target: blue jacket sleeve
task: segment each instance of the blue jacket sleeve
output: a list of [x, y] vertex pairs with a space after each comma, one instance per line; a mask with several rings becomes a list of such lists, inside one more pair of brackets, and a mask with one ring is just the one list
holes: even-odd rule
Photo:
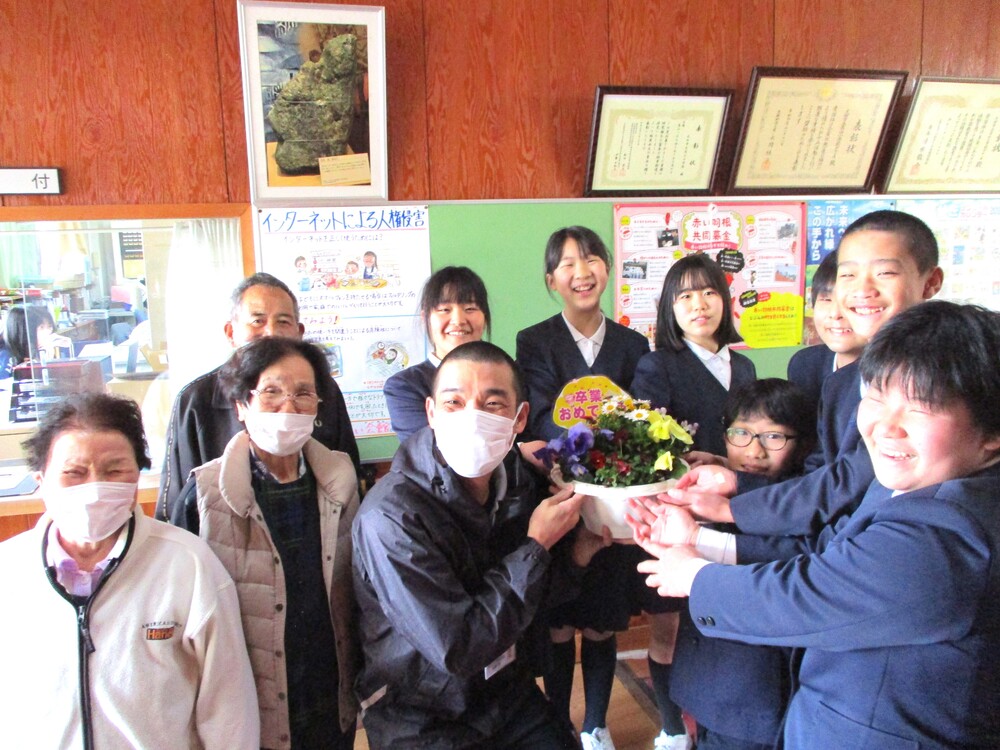
[[875, 476], [870, 457], [864, 443], [858, 442], [853, 451], [831, 464], [804, 475], [737, 495], [731, 499], [730, 508], [736, 524], [743, 533], [763, 535], [807, 535], [819, 532], [823, 526], [834, 521], [843, 514], [852, 512], [860, 502]]
[[399, 377], [407, 372], [405, 370], [386, 380], [383, 389], [392, 428], [401, 442], [428, 424], [425, 405], [427, 394], [423, 393], [416, 378]]
[[549, 355], [542, 351], [525, 331], [520, 331], [516, 339], [516, 361], [522, 373], [530, 407], [528, 429], [524, 439], [535, 439], [550, 440], [560, 436], [562, 430], [552, 420], [552, 412], [556, 398], [566, 383], [559, 382], [558, 374], [549, 364]]
[[654, 351], [643, 356], [638, 362], [630, 390], [631, 395], [636, 398], [649, 401], [653, 408], [665, 408], [670, 412], [672, 405], [672, 389], [667, 368], [662, 365], [660, 359]]
[[861, 533], [835, 538], [822, 552], [773, 563], [744, 566], [707, 565], [696, 576], [690, 598], [690, 614], [704, 634], [762, 645], [813, 647], [835, 651], [873, 648], [958, 639], [968, 632], [989, 581], [991, 557], [988, 541], [973, 520], [936, 499], [901, 502], [881, 513]]

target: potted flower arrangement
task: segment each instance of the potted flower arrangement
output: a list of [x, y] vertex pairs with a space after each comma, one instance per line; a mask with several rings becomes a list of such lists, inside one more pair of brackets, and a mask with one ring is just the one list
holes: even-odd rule
[[549, 469], [554, 482], [560, 487], [573, 483], [575, 491], [588, 495], [581, 511], [588, 529], [599, 535], [607, 525], [616, 539], [630, 537], [630, 531], [624, 520], [626, 498], [653, 495], [670, 488], [689, 469], [681, 456], [690, 449], [696, 426], [678, 422], [663, 409], [652, 409], [647, 401], [636, 400], [626, 395], [602, 399], [596, 415], [573, 425], [564, 436], [550, 441], [534, 455]]

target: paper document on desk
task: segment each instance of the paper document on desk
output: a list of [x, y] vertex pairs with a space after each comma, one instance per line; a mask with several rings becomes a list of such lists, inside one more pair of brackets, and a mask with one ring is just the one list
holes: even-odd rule
[[35, 479], [32, 472], [25, 469], [14, 469], [12, 470], [0, 470], [0, 497], [8, 497], [12, 496], [32, 493], [37, 489], [38, 483]]

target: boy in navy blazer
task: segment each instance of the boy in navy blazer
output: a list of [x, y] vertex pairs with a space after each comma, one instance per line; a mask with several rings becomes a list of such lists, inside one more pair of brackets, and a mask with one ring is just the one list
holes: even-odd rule
[[650, 503], [636, 509], [635, 538], [658, 558], [639, 567], [663, 596], [689, 595], [691, 615], [704, 635], [753, 643], [806, 648], [784, 728], [784, 748], [849, 747], [894, 748], [1000, 747], [1000, 564], [1000, 369], [1000, 314], [975, 306], [931, 301], [900, 314], [873, 338], [860, 362], [861, 376], [868, 385], [858, 411], [858, 427], [877, 475], [856, 512], [827, 527], [813, 543], [797, 542], [799, 555], [788, 557], [790, 541], [728, 535], [701, 530], [684, 508]]
[[814, 329], [823, 343], [801, 349], [792, 356], [787, 367], [787, 379], [800, 387], [809, 401], [815, 418], [818, 410], [823, 384], [832, 373], [856, 361], [867, 341], [856, 333], [839, 305], [835, 295], [835, 285], [837, 274], [837, 254], [835, 250], [828, 254], [817, 267], [811, 283], [811, 300]]

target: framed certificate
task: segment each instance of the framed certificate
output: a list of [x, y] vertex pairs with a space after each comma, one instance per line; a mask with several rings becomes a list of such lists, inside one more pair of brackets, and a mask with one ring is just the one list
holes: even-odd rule
[[894, 157], [885, 188], [887, 192], [996, 192], [1000, 187], [1000, 80], [920, 77]]
[[241, 53], [252, 201], [258, 205], [287, 204], [291, 201], [342, 200], [387, 200], [387, 161], [385, 47], [385, 10], [380, 7], [238, 0]]
[[728, 90], [648, 87], [597, 86], [585, 190], [585, 196], [645, 196], [710, 194], [712, 188], [732, 93]]
[[755, 67], [753, 71], [729, 188], [732, 194], [870, 192], [874, 184], [877, 166], [884, 147], [892, 114], [906, 78], [906, 72]]

